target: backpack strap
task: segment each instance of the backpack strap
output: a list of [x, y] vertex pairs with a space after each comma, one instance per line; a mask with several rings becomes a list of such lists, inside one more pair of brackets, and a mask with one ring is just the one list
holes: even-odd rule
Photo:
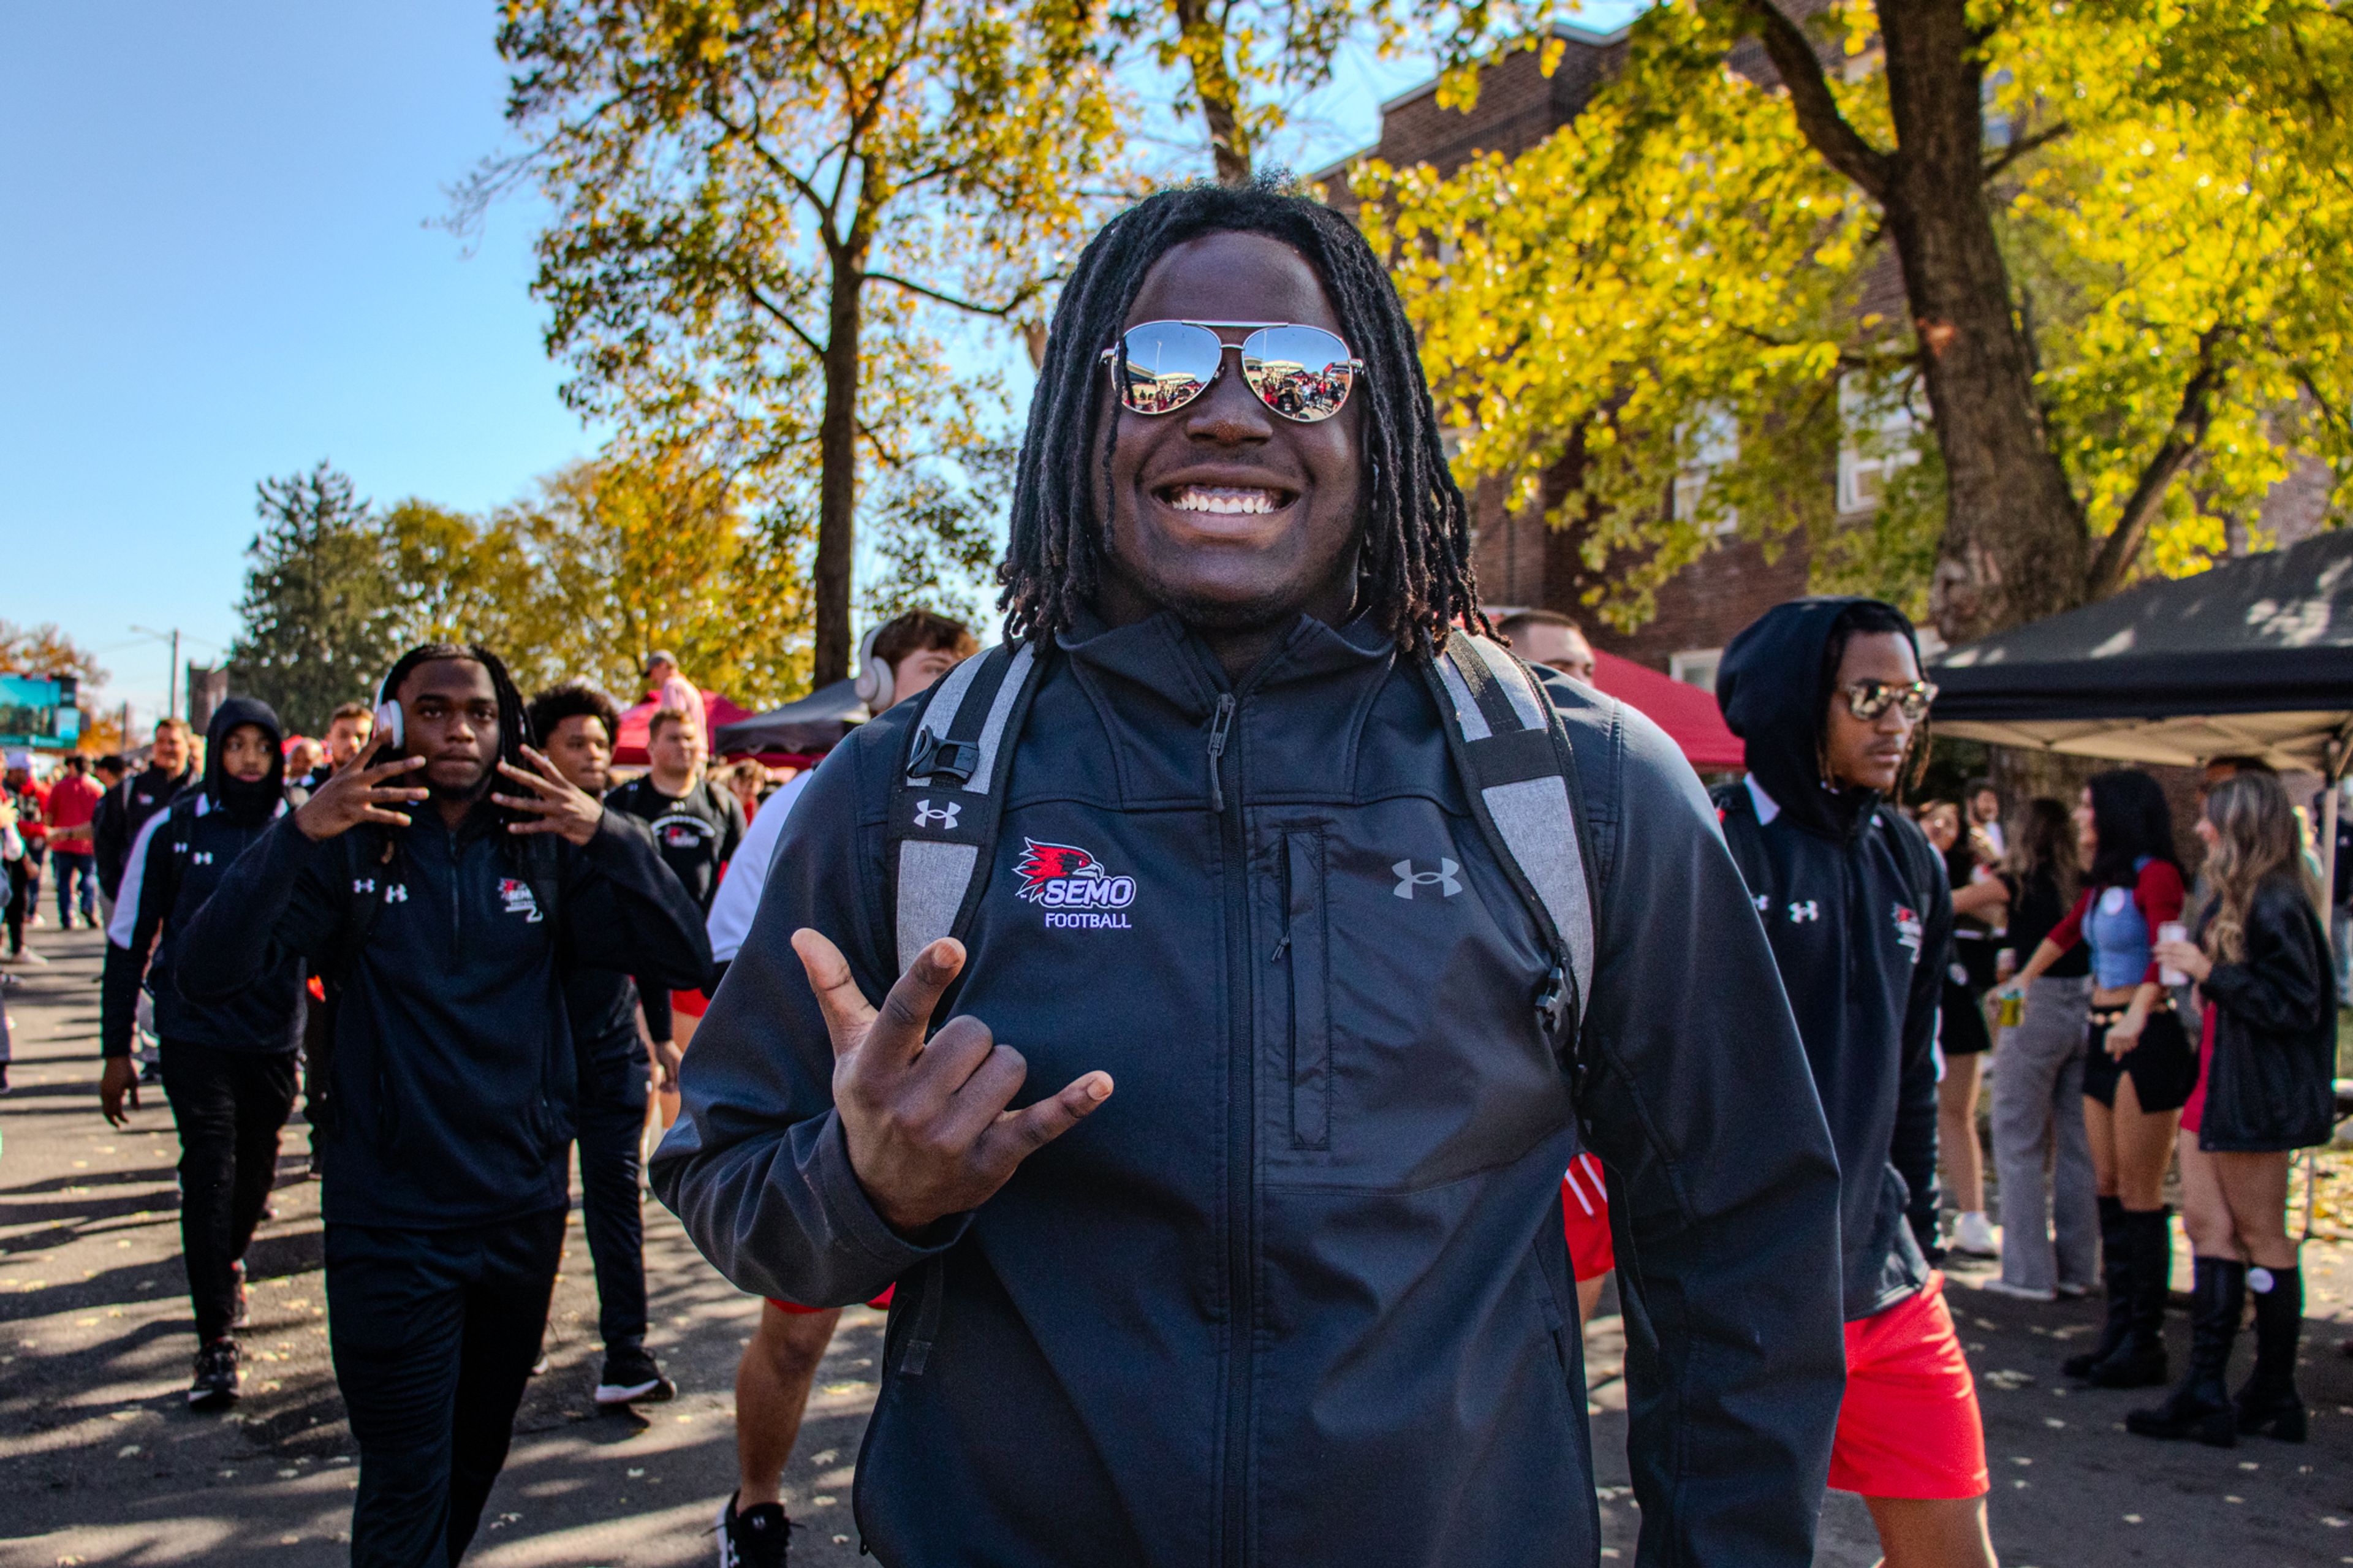
[[1580, 1022], [1595, 962], [1595, 921], [1584, 835], [1579, 832], [1577, 764], [1565, 725], [1531, 672], [1501, 644], [1455, 629], [1428, 669], [1433, 691], [1451, 722], [1445, 726], [1448, 742], [1482, 832], [1520, 896], [1538, 922], [1556, 962], [1535, 1002], [1546, 1025], [1557, 1033]]
[[981, 869], [993, 857], [1013, 750], [1035, 688], [1039, 659], [1034, 641], [1015, 647], [1001, 644], [956, 666], [930, 693], [912, 732], [904, 763], [893, 776], [885, 861], [895, 920], [894, 941], [898, 968], [902, 972], [926, 945], [943, 936], [960, 936], [967, 928], [987, 879]]

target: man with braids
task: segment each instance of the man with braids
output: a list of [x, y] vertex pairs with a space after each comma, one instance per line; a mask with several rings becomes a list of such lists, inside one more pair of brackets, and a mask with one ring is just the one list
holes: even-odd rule
[[711, 963], [698, 908], [661, 861], [642, 825], [606, 811], [532, 746], [522, 704], [497, 658], [481, 647], [435, 643], [404, 655], [383, 682], [381, 719], [364, 752], [240, 854], [186, 930], [176, 972], [192, 1001], [231, 994], [293, 955], [327, 978], [334, 1042], [314, 1135], [322, 1150], [331, 1352], [362, 1461], [351, 1532], [352, 1561], [364, 1568], [444, 1568], [462, 1556], [504, 1458], [514, 1413], [539, 1348], [563, 1238], [577, 1092], [575, 1054], [563, 992], [565, 961], [697, 983]]
[[[899, 1281], [856, 1493], [862, 1541], [890, 1568], [979, 1564], [1594, 1564], [1601, 1547], [1559, 1189], [1580, 1134], [1608, 1169], [1628, 1323], [1632, 1462], [1646, 1563], [1807, 1564], [1841, 1387], [1836, 1164], [1768, 949], [1695, 778], [1658, 729], [1590, 689], [1547, 679], [1573, 748], [1598, 880], [1590, 992], [1573, 1039], [1541, 1006], [1548, 942], [1474, 816], [1427, 667], [1452, 626], [1487, 636], [1468, 558], [1468, 526], [1397, 297], [1357, 232], [1319, 204], [1262, 185], [1162, 192], [1119, 216], [1089, 246], [1060, 297], [1022, 452], [1003, 577], [1008, 634], [1037, 655], [989, 860], [976, 868], [966, 932], [897, 959], [888, 834], [921, 703], [875, 718], [819, 767], [787, 822], [759, 912], [682, 1068], [683, 1115], [654, 1159], [656, 1189], [739, 1287], [819, 1306], [860, 1301]], [[1041, 881], [1109, 879], [1108, 914], [1060, 913]]]

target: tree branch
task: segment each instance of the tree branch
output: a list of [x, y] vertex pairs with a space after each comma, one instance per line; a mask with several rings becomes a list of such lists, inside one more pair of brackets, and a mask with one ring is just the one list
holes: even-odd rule
[[1009, 317], [1035, 297], [1040, 285], [1039, 281], [1024, 284], [1005, 304], [993, 306], [965, 300], [934, 289], [891, 273], [869, 270], [863, 274], [865, 280], [888, 283], [912, 293], [973, 314], [1000, 318]]
[[2000, 155], [1984, 165], [1980, 178], [1989, 182], [1996, 178], [2026, 154], [2071, 133], [2073, 127], [2067, 121], [2061, 120], [2029, 135], [2017, 138]]
[[2214, 397], [2227, 368], [2217, 353], [2232, 330], [2218, 323], [2200, 335], [2198, 368], [2184, 386], [2178, 409], [2166, 436], [2143, 469], [2113, 531], [2103, 541], [2086, 578], [2087, 598], [2094, 600], [2105, 597], [2120, 587], [2154, 522], [2168, 487], [2199, 450], [2212, 419]]
[[1873, 146], [1840, 112], [1817, 54], [1800, 29], [1770, 0], [1741, 0], [1757, 24], [1759, 39], [1788, 91], [1799, 130], [1831, 166], [1847, 177], [1873, 200], [1883, 205], [1891, 175], [1892, 155]]
[[782, 326], [815, 357], [823, 360], [826, 349], [786, 310], [768, 299], [765, 291], [754, 280], [738, 269], [735, 273], [737, 286], [754, 307]]

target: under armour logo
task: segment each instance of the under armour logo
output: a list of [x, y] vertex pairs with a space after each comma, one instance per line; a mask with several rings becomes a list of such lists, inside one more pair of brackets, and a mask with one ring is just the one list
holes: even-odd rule
[[393, 884], [385, 889], [384, 899], [386, 903], [407, 901], [409, 895], [408, 889], [402, 884]]
[[951, 802], [943, 805], [935, 805], [927, 797], [917, 801], [913, 819], [915, 825], [921, 827], [937, 827], [949, 830], [955, 829], [962, 803]]
[[1759, 913], [1768, 912], [1771, 900], [1769, 895], [1758, 895], [1754, 898], [1754, 903], [1757, 910]]
[[361, 893], [371, 893], [376, 890], [376, 882], [372, 879], [355, 879], [352, 884], [352, 891], [356, 894]]
[[1440, 858], [1438, 871], [1417, 872], [1410, 858], [1395, 862], [1391, 868], [1398, 879], [1393, 893], [1400, 899], [1412, 900], [1416, 887], [1437, 885], [1440, 888], [1442, 897], [1451, 898], [1462, 890], [1458, 875], [1460, 865], [1451, 858]]
[[192, 865], [209, 865], [214, 863], [215, 859], [214, 852], [209, 851], [196, 851], [192, 854], [190, 858]]
[[1787, 907], [1788, 919], [1793, 922], [1817, 921], [1820, 917], [1819, 902], [1815, 900], [1807, 900], [1803, 902], [1791, 902]]

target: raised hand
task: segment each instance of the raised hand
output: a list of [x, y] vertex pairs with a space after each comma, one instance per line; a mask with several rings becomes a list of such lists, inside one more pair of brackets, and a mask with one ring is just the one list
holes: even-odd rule
[[501, 761], [498, 771], [533, 792], [531, 795], [493, 795], [494, 803], [535, 818], [510, 825], [509, 832], [519, 835], [557, 833], [576, 846], [586, 847], [594, 837], [604, 809], [598, 801], [565, 779], [550, 760], [538, 750], [525, 745], [522, 753], [538, 772], [533, 774]]
[[1006, 1108], [1027, 1077], [1026, 1060], [1012, 1047], [994, 1042], [989, 1027], [970, 1016], [956, 1016], [926, 1042], [925, 1031], [944, 993], [965, 963], [965, 949], [951, 938], [936, 941], [923, 951], [892, 988], [879, 1011], [867, 1001], [839, 949], [821, 932], [804, 927], [792, 939], [826, 1017], [835, 1055], [833, 1091], [853, 1171], [877, 1212], [902, 1234], [913, 1234], [944, 1216], [974, 1209], [1004, 1184], [1022, 1160], [1070, 1129], [1111, 1096], [1113, 1082], [1104, 1071], [1087, 1072], [1055, 1095], [1014, 1112]]
[[372, 762], [388, 737], [388, 731], [377, 729], [362, 752], [347, 766], [338, 771], [293, 814], [295, 826], [312, 840], [329, 839], [365, 822], [399, 826], [409, 826], [410, 817], [395, 806], [426, 801], [430, 793], [423, 787], [388, 783], [427, 764], [424, 757], [407, 757], [375, 766]]

